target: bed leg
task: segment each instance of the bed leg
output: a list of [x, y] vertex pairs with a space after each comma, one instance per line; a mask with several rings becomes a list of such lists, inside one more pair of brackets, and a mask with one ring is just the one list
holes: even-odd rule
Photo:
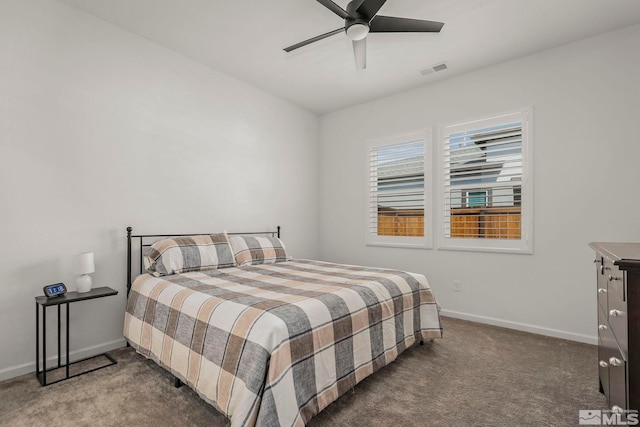
[[176, 377], [174, 377], [174, 387], [176, 388], [180, 388], [183, 384], [181, 380]]

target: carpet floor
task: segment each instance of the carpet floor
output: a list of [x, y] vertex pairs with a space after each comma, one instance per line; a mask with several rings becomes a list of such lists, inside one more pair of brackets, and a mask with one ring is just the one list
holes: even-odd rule
[[[309, 427], [332, 426], [518, 426], [577, 426], [579, 409], [607, 409], [605, 398], [598, 391], [597, 350], [595, 346], [443, 317], [445, 338], [410, 348], [391, 364], [363, 381], [311, 420]], [[109, 353], [118, 361], [116, 365], [45, 387], [40, 387], [34, 373], [0, 382], [0, 426], [212, 426], [228, 426], [228, 420], [203, 401], [189, 387], [174, 388], [171, 375], [127, 347]]]

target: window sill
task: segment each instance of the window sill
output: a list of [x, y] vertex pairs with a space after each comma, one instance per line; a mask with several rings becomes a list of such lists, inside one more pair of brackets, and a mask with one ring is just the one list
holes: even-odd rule
[[533, 248], [511, 247], [501, 247], [477, 246], [455, 245], [449, 245], [445, 246], [439, 246], [437, 250], [456, 251], [474, 252], [497, 253], [509, 254], [524, 255], [533, 255]]
[[430, 245], [420, 244], [398, 243], [393, 243], [371, 242], [367, 242], [365, 246], [376, 247], [392, 247], [397, 248], [420, 249], [427, 249], [429, 250], [434, 248]]

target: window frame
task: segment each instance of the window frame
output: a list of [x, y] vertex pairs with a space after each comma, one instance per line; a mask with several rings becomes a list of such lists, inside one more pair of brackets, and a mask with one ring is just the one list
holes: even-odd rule
[[[379, 246], [412, 248], [431, 249], [433, 245], [433, 176], [433, 131], [431, 127], [377, 138], [368, 138], [366, 145], [365, 168], [366, 172], [365, 181], [366, 207], [365, 227], [366, 241], [366, 246]], [[372, 199], [370, 180], [372, 174], [370, 157], [372, 150], [382, 147], [412, 142], [413, 141], [424, 140], [424, 169], [423, 174], [424, 208], [423, 212], [424, 218], [424, 236], [382, 236], [372, 233], [370, 228], [371, 220]]]
[[[437, 202], [438, 210], [436, 214], [437, 224], [437, 249], [448, 250], [489, 252], [524, 254], [533, 254], [533, 109], [529, 107], [496, 114], [485, 116], [469, 120], [453, 122], [439, 126], [437, 138], [438, 143], [437, 152], [438, 163], [437, 174], [438, 197]], [[522, 179], [520, 197], [521, 218], [521, 239], [474, 238], [446, 237], [446, 226], [445, 222], [449, 216], [446, 211], [445, 178], [445, 147], [447, 135], [464, 130], [481, 129], [487, 127], [513, 122], [516, 117], [522, 122]], [[453, 127], [454, 131], [448, 131]]]

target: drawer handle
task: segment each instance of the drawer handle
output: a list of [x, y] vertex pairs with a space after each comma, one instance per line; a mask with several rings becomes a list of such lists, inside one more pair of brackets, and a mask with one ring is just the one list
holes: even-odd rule
[[608, 275], [608, 280], [611, 281], [618, 280], [622, 280], [622, 278], [611, 275]]
[[615, 357], [611, 357], [609, 360], [609, 364], [612, 366], [617, 367], [622, 365], [623, 363], [621, 360]]
[[609, 311], [609, 315], [612, 317], [618, 317], [624, 315], [624, 312], [620, 310], [614, 309], [613, 309]]
[[605, 368], [609, 367], [608, 366], [608, 363], [606, 361], [602, 360], [600, 360], [599, 363], [600, 367]]
[[604, 331], [608, 329], [608, 327], [606, 325], [602, 324], [601, 323], [598, 327], [598, 328], [600, 331]]
[[607, 293], [607, 289], [605, 288], [598, 288], [598, 291], [596, 291], [600, 294], [602, 294]]

